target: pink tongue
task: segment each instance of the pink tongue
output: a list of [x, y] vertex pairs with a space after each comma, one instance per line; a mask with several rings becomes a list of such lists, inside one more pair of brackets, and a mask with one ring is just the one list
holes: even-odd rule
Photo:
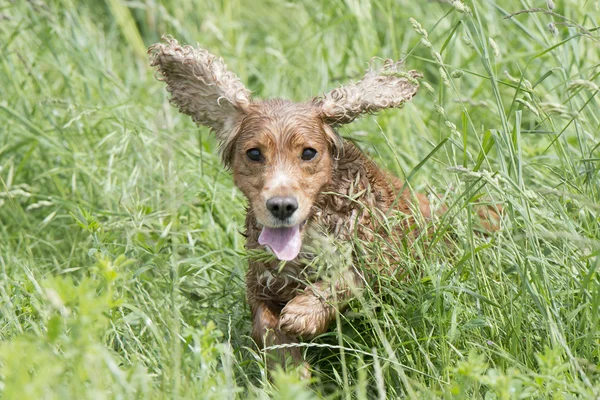
[[279, 260], [289, 261], [295, 259], [298, 255], [300, 251], [302, 243], [299, 227], [297, 224], [296, 226], [287, 228], [274, 228], [264, 227], [258, 239], [259, 245], [268, 245]]

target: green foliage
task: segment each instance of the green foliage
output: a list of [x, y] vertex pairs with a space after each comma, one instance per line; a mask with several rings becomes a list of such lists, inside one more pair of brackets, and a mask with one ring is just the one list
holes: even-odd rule
[[[597, 1], [504, 2], [371, 0], [279, 2], [168, 0], [119, 1], [32, 0], [0, 2], [0, 389], [1, 398], [362, 398], [457, 398], [494, 399], [599, 397], [600, 213], [600, 115], [597, 95], [600, 60]], [[189, 44], [199, 43], [224, 57], [257, 97], [286, 97], [300, 101], [360, 77], [371, 57], [405, 58], [407, 68], [422, 71], [421, 92], [402, 110], [393, 110], [353, 123], [340, 132], [417, 191], [438, 194], [450, 211], [434, 223], [433, 245], [420, 238], [413, 244], [356, 243], [372, 251], [371, 257], [357, 260], [359, 268], [393, 250], [401, 261], [398, 276], [381, 276], [355, 299], [330, 332], [303, 346], [313, 369], [313, 381], [303, 383], [294, 371], [274, 373], [271, 381], [249, 337], [249, 312], [244, 299], [245, 253], [242, 234], [245, 202], [220, 164], [215, 139], [169, 105], [164, 86], [155, 80], [143, 52], [165, 32]], [[476, 208], [483, 204], [503, 204], [502, 230], [492, 236], [476, 235]]]

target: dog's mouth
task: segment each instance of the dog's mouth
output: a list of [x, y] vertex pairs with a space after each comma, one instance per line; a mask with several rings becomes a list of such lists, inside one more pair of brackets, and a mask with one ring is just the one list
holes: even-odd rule
[[268, 246], [279, 260], [286, 261], [291, 261], [297, 257], [302, 247], [302, 235], [301, 231], [306, 223], [306, 220], [300, 224], [288, 227], [270, 227], [264, 226], [258, 239], [258, 244]]

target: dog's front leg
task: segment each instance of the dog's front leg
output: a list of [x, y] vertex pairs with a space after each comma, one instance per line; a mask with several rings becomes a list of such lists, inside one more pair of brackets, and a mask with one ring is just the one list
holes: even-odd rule
[[[279, 321], [279, 311], [263, 302], [259, 302], [252, 307], [253, 320], [252, 323], [252, 336], [255, 342], [263, 349], [279, 345], [292, 345], [299, 342], [296, 338], [286, 333], [281, 331], [278, 325]], [[300, 373], [303, 378], [310, 378], [310, 372], [308, 364], [304, 361], [300, 349], [297, 347], [291, 346], [270, 350], [267, 355], [267, 366], [269, 371], [273, 370], [275, 365], [280, 365], [285, 368], [289, 358], [293, 365], [300, 367]]]
[[354, 290], [362, 287], [362, 279], [355, 270], [347, 270], [334, 279], [319, 281], [309, 286], [301, 293], [288, 302], [281, 312], [279, 319], [279, 327], [282, 331], [294, 336], [299, 336], [305, 339], [309, 339], [326, 331], [331, 321], [335, 319], [335, 314], [337, 310], [345, 306], [352, 296]]

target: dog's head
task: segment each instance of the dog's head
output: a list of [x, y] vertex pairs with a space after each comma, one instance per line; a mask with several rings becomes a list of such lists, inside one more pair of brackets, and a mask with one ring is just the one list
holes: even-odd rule
[[235, 183], [248, 199], [257, 221], [263, 228], [258, 243], [268, 245], [280, 260], [291, 260], [297, 257], [302, 243], [302, 231], [320, 191], [330, 183], [342, 142], [333, 127], [350, 122], [361, 115], [393, 107], [400, 107], [414, 96], [418, 89], [416, 71], [402, 72], [399, 64], [388, 59], [380, 70], [370, 69], [360, 82], [338, 88], [320, 97], [301, 103], [296, 103], [284, 100], [252, 100], [250, 93], [233, 73], [228, 71], [222, 60], [203, 49], [179, 45], [174, 39], [166, 39], [164, 43], [158, 43], [149, 48], [153, 64], [158, 70], [172, 96], [171, 101], [181, 112], [191, 116], [196, 124], [210, 127], [220, 142], [225, 165], [232, 168]]

